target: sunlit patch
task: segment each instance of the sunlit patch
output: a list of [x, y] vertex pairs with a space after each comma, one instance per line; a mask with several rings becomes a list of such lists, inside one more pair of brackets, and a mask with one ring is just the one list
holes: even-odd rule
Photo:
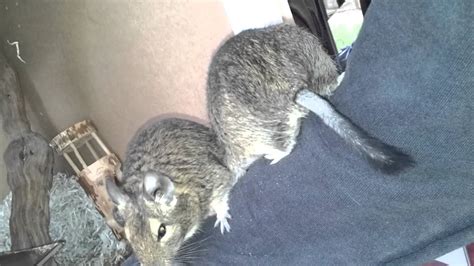
[[130, 230], [128, 226], [127, 226], [124, 228], [125, 236], [128, 240], [129, 238], [130, 240], [131, 236]]
[[150, 218], [149, 221], [149, 225], [151, 232], [156, 239], [158, 236], [158, 231], [160, 227], [161, 223], [158, 219], [154, 218]]
[[184, 239], [185, 240], [189, 238], [194, 235], [198, 228], [198, 225], [194, 225], [188, 232], [185, 236]]

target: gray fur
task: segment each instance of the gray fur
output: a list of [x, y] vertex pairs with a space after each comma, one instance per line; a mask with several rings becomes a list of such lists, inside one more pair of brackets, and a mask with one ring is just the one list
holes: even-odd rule
[[225, 42], [216, 53], [209, 68], [207, 97], [208, 101], [208, 109], [212, 126], [226, 150], [225, 162], [232, 171], [241, 176], [252, 162], [263, 156], [276, 162], [292, 150], [299, 132], [300, 120], [308, 111], [294, 102], [297, 92], [304, 87], [320, 95], [329, 95], [336, 86], [338, 74], [334, 63], [324, 51], [318, 39], [310, 33], [295, 26], [282, 24], [265, 28], [244, 31]]
[[[122, 192], [129, 198], [127, 204], [118, 205], [117, 213], [125, 220], [126, 237], [143, 265], [166, 265], [180, 260], [176, 256], [186, 239], [192, 235], [192, 230], [198, 228], [204, 219], [216, 213], [210, 206], [216, 201], [222, 201], [227, 204], [228, 195], [233, 183], [232, 173], [220, 163], [224, 152], [217, 144], [216, 137], [209, 128], [191, 121], [180, 119], [165, 119], [146, 127], [139, 132], [129, 145], [123, 167], [123, 177], [124, 183], [121, 187]], [[158, 220], [160, 224], [166, 225], [168, 235], [158, 241], [156, 236], [157, 232], [152, 232], [150, 228], [150, 218]], [[153, 199], [153, 185], [165, 187], [162, 195], [169, 196], [170, 191], [174, 192], [175, 202], [168, 199], [162, 203], [159, 199]], [[144, 177], [150, 173], [159, 180], [148, 185], [144, 188]], [[107, 188], [112, 198], [116, 198], [116, 190]], [[118, 197], [122, 202], [124, 197]]]
[[211, 124], [217, 135], [225, 148], [225, 164], [238, 176], [243, 175], [252, 162], [263, 156], [275, 163], [290, 153], [294, 146], [299, 132], [301, 118], [307, 115], [309, 110], [296, 102], [298, 93], [303, 89], [327, 109], [314, 112], [329, 126], [350, 145], [363, 154], [373, 167], [391, 175], [414, 164], [411, 157], [392, 146], [385, 144], [369, 135], [335, 110], [319, 96], [328, 96], [336, 88], [338, 74], [331, 58], [327, 55], [316, 37], [296, 26], [282, 24], [265, 28], [244, 31], [225, 42], [216, 53], [210, 65], [207, 88], [208, 108]]

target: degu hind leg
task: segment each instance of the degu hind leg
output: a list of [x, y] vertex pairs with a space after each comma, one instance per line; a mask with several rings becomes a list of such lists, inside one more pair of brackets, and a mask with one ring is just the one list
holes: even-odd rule
[[229, 144], [226, 148], [226, 152], [224, 162], [227, 167], [233, 173], [234, 177], [234, 185], [237, 181], [237, 180], [245, 174], [248, 168], [254, 161], [258, 159], [258, 157], [254, 155], [247, 149], [240, 148]]
[[291, 153], [296, 143], [296, 139], [299, 133], [300, 127], [300, 123], [301, 119], [306, 113], [300, 110], [295, 110], [288, 115], [287, 123], [278, 123], [271, 139], [271, 145], [269, 145], [265, 151], [264, 157], [269, 160], [271, 160], [271, 165], [278, 163], [282, 159]]
[[278, 163], [279, 161], [291, 153], [291, 149], [282, 150], [271, 147], [270, 146], [267, 150], [266, 155], [265, 153], [264, 158], [271, 161], [270, 164], [271, 165]]

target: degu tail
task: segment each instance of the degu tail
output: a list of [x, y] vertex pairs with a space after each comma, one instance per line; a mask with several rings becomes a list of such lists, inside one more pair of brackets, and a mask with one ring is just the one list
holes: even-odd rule
[[386, 174], [396, 174], [405, 169], [414, 165], [414, 161], [411, 156], [403, 152], [396, 147], [386, 144], [379, 140], [373, 137], [365, 131], [353, 123], [346, 117], [340, 113], [326, 100], [322, 97], [304, 88], [297, 94], [296, 103], [308, 109], [321, 118], [324, 123], [332, 129], [351, 146], [364, 156], [372, 167]]

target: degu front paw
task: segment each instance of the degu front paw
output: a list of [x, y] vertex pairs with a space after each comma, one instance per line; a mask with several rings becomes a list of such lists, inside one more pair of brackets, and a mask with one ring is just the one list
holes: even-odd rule
[[218, 213], [216, 215], [216, 221], [214, 227], [217, 227], [219, 224], [220, 226], [221, 235], [222, 233], [223, 235], [225, 231], [230, 232], [230, 227], [229, 223], [227, 219], [231, 219], [231, 215], [227, 212], [229, 211], [224, 211], [226, 212]]

